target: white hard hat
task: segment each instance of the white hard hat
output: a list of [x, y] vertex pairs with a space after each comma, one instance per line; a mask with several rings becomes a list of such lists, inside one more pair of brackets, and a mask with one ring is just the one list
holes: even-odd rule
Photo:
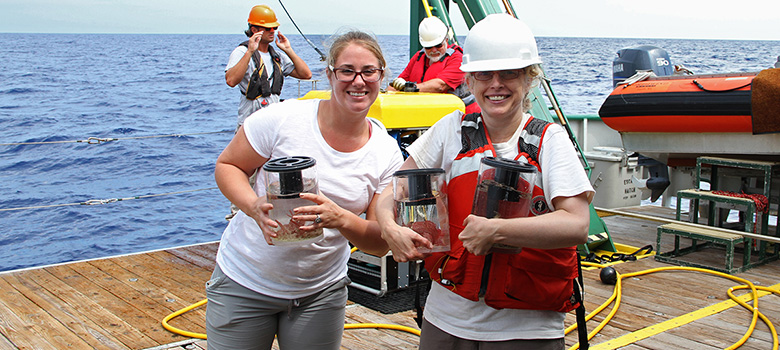
[[514, 69], [518, 69], [542, 62], [539, 56], [536, 41], [529, 27], [519, 20], [507, 14], [490, 14], [474, 25], [469, 32], [465, 41], [462, 62], [460, 69], [465, 72], [490, 71]]
[[441, 44], [444, 40], [447, 34], [448, 30], [447, 26], [437, 17], [427, 17], [420, 22], [418, 30], [419, 34], [419, 42], [424, 47], [432, 47]]

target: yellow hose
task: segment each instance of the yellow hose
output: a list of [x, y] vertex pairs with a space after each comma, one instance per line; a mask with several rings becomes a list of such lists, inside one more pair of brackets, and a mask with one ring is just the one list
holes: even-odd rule
[[420, 337], [420, 330], [411, 327], [405, 326], [388, 324], [368, 323], [356, 323], [352, 324], [345, 324], [345, 329], [386, 329], [402, 331], [416, 335]]
[[[169, 321], [191, 310], [206, 304], [208, 299], [203, 299], [203, 300], [179, 310], [167, 316], [162, 320], [162, 324], [165, 329], [171, 332], [192, 338], [207, 339], [207, 335], [202, 333], [197, 333], [179, 329], [170, 325]], [[420, 330], [410, 327], [398, 325], [371, 323], [357, 323], [353, 324], [345, 324], [344, 329], [386, 329], [402, 331], [420, 336]], [[357, 247], [351, 248], [350, 253], [354, 253], [357, 249]]]
[[[740, 286], [730, 288], [727, 292], [730, 298], [752, 312], [753, 316], [750, 326], [744, 336], [736, 343], [725, 349], [735, 349], [745, 343], [754, 330], [759, 317], [770, 329], [773, 339], [773, 350], [778, 350], [778, 336], [776, 331], [770, 320], [758, 311], [758, 289], [771, 292], [780, 295], [780, 291], [765, 287], [757, 287], [747, 280], [738, 277], [707, 269], [688, 267], [660, 267], [626, 274], [622, 275], [616, 271], [617, 277], [617, 281], [612, 296], [595, 310], [586, 316], [586, 321], [591, 319], [615, 301], [615, 305], [607, 316], [593, 331], [588, 334], [588, 339], [591, 339], [605, 327], [617, 312], [622, 298], [622, 278], [633, 277], [657, 272], [672, 271], [691, 271], [707, 273], [739, 282], [745, 284]], [[738, 299], [733, 295], [732, 291], [738, 289], [746, 289], [750, 288], [753, 301], [753, 307]], [[566, 335], [577, 328], [576, 323], [564, 330]], [[604, 265], [586, 262], [582, 265], [604, 268]], [[575, 350], [579, 348], [579, 342], [570, 348], [570, 350]]]
[[[596, 309], [586, 316], [586, 322], [594, 317], [615, 301], [615, 305], [607, 316], [593, 331], [588, 334], [589, 341], [604, 328], [618, 311], [622, 297], [622, 278], [639, 276], [657, 272], [674, 271], [690, 271], [707, 273], [739, 282], [744, 285], [732, 287], [727, 291], [728, 296], [734, 301], [753, 313], [751, 323], [745, 335], [736, 343], [725, 349], [735, 349], [744, 344], [753, 332], [759, 317], [769, 328], [773, 339], [773, 350], [778, 350], [778, 334], [771, 321], [766, 316], [759, 312], [758, 305], [758, 290], [766, 291], [780, 296], [780, 290], [767, 287], [755, 286], [752, 282], [738, 277], [707, 269], [688, 267], [661, 267], [625, 274], [621, 274], [616, 271], [617, 281], [612, 295]], [[173, 327], [169, 323], [172, 319], [207, 303], [207, 298], [175, 312], [165, 317], [162, 321], [163, 328], [171, 332], [192, 338], [207, 339], [206, 334], [186, 331]], [[371, 323], [344, 324], [344, 329], [385, 329], [402, 331], [420, 336], [420, 330], [410, 327], [398, 325]], [[753, 306], [749, 305], [735, 296], [732, 291], [749, 288], [753, 299]], [[606, 265], [587, 262], [583, 262], [582, 265], [602, 268]], [[576, 323], [565, 329], [565, 335], [577, 328]], [[579, 342], [568, 349], [570, 350], [579, 349]], [[358, 249], [354, 246], [351, 253]]]
[[[168, 331], [191, 338], [208, 339], [206, 334], [187, 331], [179, 329], [170, 325], [168, 322], [174, 318], [179, 316], [191, 310], [206, 304], [208, 299], [203, 299], [203, 300], [177, 311], [165, 317], [162, 322], [163, 327]], [[411, 327], [398, 325], [371, 323], [357, 323], [353, 324], [345, 324], [344, 329], [386, 329], [402, 331], [420, 336], [420, 330]]]
[[203, 299], [203, 300], [184, 308], [177, 311], [167, 316], [162, 320], [162, 324], [165, 329], [171, 332], [185, 336], [193, 338], [206, 339], [206, 334], [187, 331], [178, 329], [178, 328], [171, 326], [168, 322], [172, 319], [185, 313], [191, 310], [206, 304], [208, 299]]

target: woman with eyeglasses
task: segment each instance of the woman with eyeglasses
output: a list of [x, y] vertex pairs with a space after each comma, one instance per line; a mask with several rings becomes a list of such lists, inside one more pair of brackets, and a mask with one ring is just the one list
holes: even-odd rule
[[[529, 93], [542, 72], [535, 39], [525, 24], [507, 14], [493, 14], [472, 26], [465, 42], [462, 69], [466, 74], [466, 82], [481, 108], [481, 113], [467, 114], [457, 111], [442, 118], [408, 148], [409, 155], [401, 169], [426, 168], [443, 168], [446, 174], [451, 251], [442, 253], [421, 254], [417, 247], [432, 248], [432, 243], [412, 230], [395, 224], [391, 184], [380, 196], [377, 217], [395, 260], [400, 262], [423, 259], [433, 282], [424, 309], [420, 349], [564, 349], [564, 315], [578, 305], [573, 283], [578, 274], [576, 245], [586, 243], [589, 224], [589, 204], [594, 192], [572, 144], [562, 126], [535, 118], [526, 112], [530, 109]], [[471, 215], [481, 160], [487, 157], [501, 157], [530, 164], [538, 170], [528, 218], [488, 218]], [[520, 253], [491, 251], [494, 244], [520, 248]]]
[[[335, 38], [330, 48], [327, 75], [332, 91], [330, 100], [288, 100], [263, 109], [251, 115], [217, 159], [214, 177], [222, 193], [242, 210], [230, 221], [221, 238], [215, 270], [206, 287], [208, 302], [206, 321], [209, 349], [270, 349], [275, 337], [281, 349], [339, 349], [343, 330], [348, 286], [347, 267], [351, 243], [363, 252], [383, 256], [388, 250], [375, 219], [375, 202], [381, 192], [391, 181], [391, 176], [402, 163], [401, 150], [380, 122], [367, 116], [370, 107], [377, 98], [386, 63], [379, 45], [373, 36], [359, 31], [351, 31]], [[323, 237], [316, 241], [294, 245], [273, 245], [274, 229], [279, 225], [268, 217], [273, 206], [265, 200], [264, 170], [259, 171], [255, 188], [249, 185], [248, 176], [273, 158], [307, 155], [315, 160], [320, 194], [301, 193], [300, 197], [312, 203], [292, 210], [292, 219], [313, 224], [298, 227], [301, 231], [323, 230]]]

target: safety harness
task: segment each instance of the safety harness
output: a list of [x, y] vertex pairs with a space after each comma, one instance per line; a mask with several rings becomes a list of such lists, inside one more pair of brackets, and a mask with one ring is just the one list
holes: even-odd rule
[[[267, 97], [271, 95], [280, 95], [284, 81], [281, 65], [281, 60], [280, 56], [273, 47], [269, 45], [268, 51], [272, 58], [273, 63], [272, 78], [272, 84], [269, 84], [268, 74], [259, 51], [253, 52], [252, 59], [256, 67], [251, 75], [245, 92], [241, 92], [250, 100], [254, 100], [260, 97]], [[248, 47], [248, 40], [239, 45]]]
[[600, 264], [604, 264], [606, 263], [617, 262], [636, 261], [638, 255], [643, 255], [652, 253], [653, 249], [653, 245], [647, 245], [629, 254], [621, 253], [606, 254], [598, 255], [593, 252], [588, 253], [586, 257], [582, 259], [582, 261], [595, 263]]

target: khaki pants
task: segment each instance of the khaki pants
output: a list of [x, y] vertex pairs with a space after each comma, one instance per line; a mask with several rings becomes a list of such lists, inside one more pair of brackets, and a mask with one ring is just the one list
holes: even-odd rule
[[349, 279], [345, 278], [321, 291], [307, 297], [296, 299], [281, 299], [260, 294], [241, 286], [225, 275], [217, 265], [206, 287], [208, 302], [206, 312], [207, 346], [209, 350], [261, 350], [271, 349], [275, 335], [281, 349], [310, 349], [339, 350], [344, 328]]

